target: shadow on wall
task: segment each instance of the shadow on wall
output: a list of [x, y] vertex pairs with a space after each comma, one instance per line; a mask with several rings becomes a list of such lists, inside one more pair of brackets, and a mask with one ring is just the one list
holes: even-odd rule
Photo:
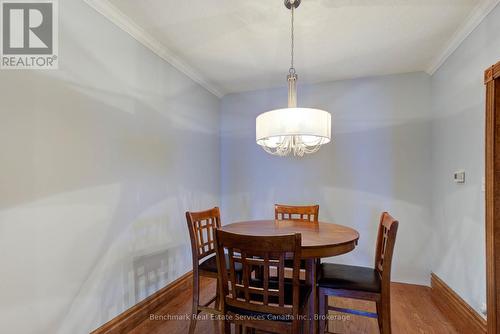
[[[317, 189], [324, 187], [349, 190], [378, 195], [382, 197], [403, 201], [420, 206], [430, 206], [431, 201], [428, 190], [430, 183], [430, 121], [420, 121], [358, 132], [334, 134], [333, 142], [322, 147], [318, 153], [300, 158], [292, 157], [278, 157], [267, 154], [256, 144], [254, 138], [231, 136], [224, 136], [222, 140], [226, 154], [224, 165], [225, 170], [229, 175], [224, 188], [224, 196], [229, 199], [235, 195], [243, 200], [233, 213], [239, 217], [230, 216], [230, 219], [247, 219], [263, 213], [269, 216], [274, 208], [267, 203], [274, 204], [276, 200], [299, 203], [316, 203], [322, 195]], [[333, 202], [321, 209], [322, 213], [337, 211]], [[242, 147], [247, 148], [246, 154], [231, 155]], [[260, 194], [266, 200], [259, 200], [255, 197]], [[241, 189], [248, 190], [241, 193]]]
[[[354, 252], [330, 260], [369, 266], [373, 265], [375, 242], [381, 211], [390, 211], [401, 223], [395, 257], [395, 279], [403, 281], [423, 284], [428, 282], [430, 273], [428, 253], [432, 228], [430, 216], [431, 196], [430, 192], [431, 172], [431, 120], [418, 120], [359, 131], [336, 133], [332, 142], [320, 149], [318, 153], [300, 159], [291, 157], [282, 158], [269, 155], [262, 150], [250, 136], [226, 135], [222, 137], [223, 157], [222, 168], [227, 180], [223, 182], [222, 213], [225, 224], [240, 220], [273, 218], [273, 203], [307, 204], [318, 203], [320, 207], [320, 220], [333, 222], [353, 227], [359, 231], [361, 236], [359, 246]], [[242, 155], [241, 147], [248, 148]]]
[[[187, 271], [190, 266], [188, 239], [183, 213], [188, 209], [197, 209], [218, 204], [218, 154], [218, 132], [217, 99], [174, 71], [154, 55], [149, 55], [141, 61], [151, 61], [151, 70], [135, 68], [126, 80], [108, 69], [104, 62], [76, 45], [79, 58], [93, 65], [89, 72], [80, 66], [64, 66], [58, 73], [35, 72], [13, 72], [2, 74], [0, 86], [4, 94], [0, 132], [3, 172], [0, 176], [0, 218], [2, 254], [10, 254], [4, 268], [14, 275], [3, 281], [2, 304], [17, 304], [1, 322], [7, 329], [21, 324], [20, 332], [32, 332], [33, 328], [46, 333], [78, 333], [92, 330]], [[27, 302], [36, 316], [30, 323], [22, 320]], [[17, 85], [22, 85], [30, 98], [20, 98]], [[195, 156], [206, 165], [202, 172], [191, 156]], [[187, 154], [179, 143], [195, 149]]]
[[178, 271], [175, 269], [185, 266], [181, 261], [185, 251], [184, 247], [176, 246], [178, 247], [171, 247], [163, 251], [137, 257], [133, 260], [135, 293], [135, 300], [139, 301], [144, 299], [165, 286], [165, 282], [170, 282], [179, 277], [174, 274]]

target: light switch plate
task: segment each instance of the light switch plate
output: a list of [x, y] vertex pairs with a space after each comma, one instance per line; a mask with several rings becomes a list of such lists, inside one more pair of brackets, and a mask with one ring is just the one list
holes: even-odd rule
[[465, 182], [465, 171], [461, 170], [454, 172], [454, 182], [460, 184], [464, 184]]

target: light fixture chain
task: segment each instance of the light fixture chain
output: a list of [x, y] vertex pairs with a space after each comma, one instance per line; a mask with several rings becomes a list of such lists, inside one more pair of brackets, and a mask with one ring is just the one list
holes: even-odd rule
[[287, 156], [291, 154], [299, 157], [317, 152], [321, 146], [330, 142], [331, 138], [331, 114], [323, 110], [307, 108], [297, 108], [297, 75], [294, 66], [294, 11], [300, 4], [302, 0], [284, 0], [285, 7], [291, 10], [291, 65], [287, 76], [288, 86], [288, 108], [275, 110], [264, 113], [258, 116], [256, 120], [256, 142], [268, 153], [279, 156]]
[[295, 72], [294, 65], [294, 11], [295, 7], [292, 2], [291, 11], [291, 65], [290, 72]]

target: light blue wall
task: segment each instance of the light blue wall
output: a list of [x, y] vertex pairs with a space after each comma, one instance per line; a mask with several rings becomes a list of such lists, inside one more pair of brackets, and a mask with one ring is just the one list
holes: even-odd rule
[[[485, 297], [484, 262], [484, 194], [480, 189], [484, 168], [484, 101], [483, 70], [500, 59], [500, 8], [496, 8], [447, 61], [433, 77], [417, 73], [299, 86], [299, 105], [325, 108], [333, 113], [333, 142], [316, 154], [302, 159], [271, 157], [255, 145], [255, 117], [261, 112], [286, 105], [285, 88], [228, 95], [220, 101], [163, 61], [79, 0], [60, 1], [60, 71], [2, 71], [0, 75], [1, 108], [0, 139], [0, 260], [2, 267], [0, 298], [0, 332], [33, 333], [87, 333], [190, 269], [190, 253], [183, 212], [187, 209], [196, 210], [221, 203], [224, 221], [272, 217], [273, 203], [319, 203], [321, 219], [351, 226], [362, 232], [359, 246], [353, 253], [329, 260], [372, 266], [378, 214], [387, 209], [401, 221], [394, 265], [394, 280], [428, 285], [430, 271], [434, 271], [478, 311]], [[452, 171], [464, 168], [467, 173], [467, 184], [459, 187], [452, 182]]]
[[[482, 182], [484, 175], [484, 143], [485, 99], [484, 70], [500, 60], [500, 8], [498, 5], [448, 59], [432, 77], [431, 81], [432, 101], [432, 108], [435, 119], [432, 126], [433, 206], [433, 217], [437, 231], [434, 242], [436, 256], [433, 257], [433, 270], [479, 312], [486, 298], [485, 265], [484, 195], [482, 189]], [[466, 170], [466, 184], [457, 186], [453, 181], [453, 171], [462, 169]]]
[[298, 105], [302, 106], [324, 108], [333, 114], [333, 141], [317, 153], [300, 159], [275, 157], [264, 152], [255, 142], [255, 118], [259, 113], [287, 105], [286, 89], [265, 90], [225, 96], [222, 101], [221, 130], [221, 181], [223, 222], [273, 217], [273, 203], [320, 203], [320, 219], [353, 227], [359, 231], [361, 236], [358, 248], [350, 254], [329, 260], [369, 266], [373, 266], [376, 234], [380, 212], [388, 210], [401, 221], [396, 249], [393, 278], [398, 281], [428, 285], [431, 271], [429, 246], [432, 225], [430, 213], [431, 159], [430, 77], [422, 72], [398, 75], [334, 82], [299, 87]]
[[83, 2], [78, 0], [60, 0], [60, 71], [0, 71], [0, 264], [0, 333], [47, 333], [76, 334], [89, 332], [189, 270], [192, 264], [184, 213], [187, 209], [196, 210], [217, 205], [219, 201], [219, 100], [155, 55]]

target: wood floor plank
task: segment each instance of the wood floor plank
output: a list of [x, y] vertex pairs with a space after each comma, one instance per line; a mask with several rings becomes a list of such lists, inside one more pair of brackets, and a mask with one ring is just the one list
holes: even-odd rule
[[[422, 286], [394, 283], [391, 285], [392, 303], [392, 326], [394, 334], [457, 334], [458, 332], [434, 304], [431, 299], [430, 288]], [[358, 334], [363, 333], [378, 334], [377, 320], [353, 315], [344, 315], [344, 319], [330, 321], [330, 329], [339, 334]], [[147, 319], [132, 331], [131, 334], [183, 334], [188, 332], [189, 321], [184, 320], [164, 319], [155, 320]], [[191, 292], [187, 291], [177, 296], [155, 312], [154, 316], [177, 317], [182, 317], [191, 312]], [[374, 306], [368, 302], [362, 302], [337, 298], [333, 298], [329, 301], [338, 307], [349, 308], [356, 308], [366, 311], [374, 311]], [[217, 321], [205, 319], [198, 322], [196, 329], [196, 334], [220, 334]], [[202, 301], [208, 301], [215, 292], [215, 281], [203, 278], [201, 282]]]

